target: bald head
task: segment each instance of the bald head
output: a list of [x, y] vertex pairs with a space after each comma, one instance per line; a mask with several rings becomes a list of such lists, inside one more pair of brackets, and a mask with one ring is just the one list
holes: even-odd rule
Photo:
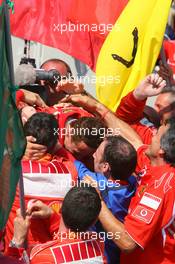
[[46, 61], [41, 65], [41, 68], [47, 71], [54, 69], [55, 69], [59, 72], [61, 76], [67, 76], [68, 74], [72, 74], [69, 65], [65, 62], [59, 59], [50, 59]]
[[[58, 71], [58, 72], [62, 77], [66, 77], [68, 78], [72, 75], [71, 70], [68, 64], [65, 62], [59, 59], [50, 59], [46, 61], [41, 65], [41, 68], [47, 71], [53, 70], [53, 69]], [[46, 89], [47, 95], [47, 105], [51, 106], [58, 103], [58, 101], [65, 95], [61, 92], [58, 92], [56, 88], [57, 87], [58, 89], [59, 83], [56, 82], [51, 84], [52, 83], [42, 81], [42, 85], [43, 85], [48, 88]]]

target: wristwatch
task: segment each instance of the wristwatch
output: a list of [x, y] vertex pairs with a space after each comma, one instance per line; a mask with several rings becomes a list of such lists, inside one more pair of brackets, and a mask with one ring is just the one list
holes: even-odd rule
[[9, 247], [14, 248], [21, 248], [21, 245], [19, 245], [14, 241], [16, 240], [12, 239], [9, 244]]

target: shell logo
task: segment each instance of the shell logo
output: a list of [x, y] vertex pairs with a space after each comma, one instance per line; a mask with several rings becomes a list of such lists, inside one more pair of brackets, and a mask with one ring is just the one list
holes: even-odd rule
[[50, 207], [57, 213], [59, 213], [62, 205], [62, 203], [60, 200], [59, 202], [57, 201], [50, 203], [49, 206]]

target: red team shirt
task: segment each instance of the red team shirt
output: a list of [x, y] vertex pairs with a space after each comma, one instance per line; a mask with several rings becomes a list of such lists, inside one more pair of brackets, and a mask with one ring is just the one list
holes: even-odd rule
[[[137, 152], [138, 157], [136, 170], [139, 180], [139, 185], [137, 189], [136, 195], [132, 198], [128, 214], [125, 219], [125, 229], [139, 247], [131, 253], [126, 255], [127, 254], [122, 253], [121, 260], [121, 264], [128, 264], [126, 263], [135, 264], [166, 264], [175, 263], [175, 174], [175, 169], [167, 165], [156, 167], [151, 166], [150, 160], [145, 153], [148, 145], [142, 145]], [[122, 99], [119, 107], [116, 112], [117, 116], [132, 126], [138, 133], [145, 144], [150, 144], [153, 136], [156, 131], [155, 127], [147, 127], [141, 124], [140, 125], [140, 120], [143, 116], [142, 115], [145, 101], [137, 101], [134, 97], [132, 92]]]
[[175, 41], [173, 40], [164, 40], [163, 44], [167, 60], [167, 64], [172, 68], [174, 76], [175, 74]]
[[[106, 259], [104, 255], [104, 242], [96, 237], [95, 237], [89, 232], [85, 232], [82, 238], [69, 237], [69, 232], [63, 234], [59, 233], [56, 235], [58, 236], [56, 240], [50, 241], [46, 243], [35, 246], [31, 251], [27, 253], [30, 259], [30, 264], [41, 264], [45, 263], [54, 264], [68, 263], [85, 264], [107, 264]], [[13, 258], [23, 259], [24, 249], [10, 248], [9, 246], [8, 250], [7, 255], [13, 256]]]
[[153, 264], [166, 264], [175, 263], [175, 169], [165, 164], [164, 166], [154, 167], [154, 174], [152, 174], [152, 180], [144, 190], [144, 192], [139, 186], [135, 196], [130, 205], [129, 212], [125, 219], [125, 228], [131, 238], [141, 247], [139, 247], [131, 253], [127, 255], [122, 254], [121, 263], [124, 264], [128, 263], [133, 264], [144, 264], [148, 263]]
[[31, 264], [46, 263], [55, 264], [68, 263], [85, 264], [89, 263], [96, 264], [101, 264], [106, 263], [104, 256], [104, 247], [103, 242], [97, 241], [99, 240], [88, 238], [90, 239], [66, 239], [62, 241], [60, 241], [60, 239], [46, 243], [46, 244], [36, 246], [32, 251], [30, 255]]
[[117, 117], [129, 124], [139, 135], [141, 138], [144, 144], [151, 144], [152, 137], [157, 130], [156, 129], [154, 126], [149, 127], [145, 125], [144, 125], [140, 122], [143, 117], [143, 111], [145, 106], [146, 100], [140, 101], [135, 98], [132, 91], [129, 94], [122, 98], [122, 99], [118, 108], [117, 109], [116, 113]]
[[[28, 246], [31, 247], [39, 243], [43, 243], [52, 239], [54, 232], [58, 231], [60, 220], [60, 216], [59, 212], [64, 198], [67, 192], [70, 190], [71, 186], [74, 186], [77, 181], [78, 177], [77, 171], [74, 165], [71, 161], [65, 160], [64, 158], [52, 157], [50, 161], [46, 161], [41, 160], [37, 161], [23, 160], [22, 163], [22, 167], [24, 186], [25, 199], [26, 209], [29, 202], [33, 199], [40, 200], [52, 208], [55, 212], [50, 219], [32, 219], [28, 235]], [[16, 216], [16, 211], [20, 206], [19, 194], [18, 189], [16, 195], [10, 214], [8, 221], [6, 225], [5, 244], [5, 251], [7, 250], [9, 243], [13, 236], [14, 229], [13, 225], [14, 219]]]

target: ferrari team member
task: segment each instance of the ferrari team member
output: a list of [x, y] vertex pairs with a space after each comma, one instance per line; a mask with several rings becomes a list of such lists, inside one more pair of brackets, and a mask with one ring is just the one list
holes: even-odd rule
[[143, 111], [145, 106], [146, 100], [149, 97], [158, 95], [154, 107], [156, 111], [160, 116], [163, 122], [170, 117], [174, 110], [173, 104], [175, 101], [175, 91], [174, 87], [168, 87], [170, 88], [165, 87], [166, 83], [158, 74], [153, 74], [148, 76], [141, 82], [137, 88], [122, 99], [120, 104], [116, 112], [117, 117], [121, 119], [131, 125], [135, 129], [142, 139], [145, 144], [150, 144], [152, 137], [157, 130], [153, 125], [147, 126], [142, 123], [143, 115]]
[[[57, 142], [57, 135], [52, 132], [58, 128], [57, 121], [53, 115], [45, 113], [36, 113], [30, 117], [24, 126], [24, 132], [26, 136], [30, 135], [36, 138], [36, 144], [44, 144], [47, 148], [47, 153], [43, 155], [43, 157], [38, 160], [32, 161], [28, 159], [24, 156], [22, 160], [22, 169], [24, 185], [25, 200], [26, 208], [34, 199], [39, 199], [54, 209], [54, 214], [48, 219], [33, 219], [30, 228], [28, 235], [28, 246], [31, 247], [39, 242], [43, 243], [53, 238], [54, 233], [58, 228], [60, 220], [60, 209], [64, 197], [71, 187], [77, 180], [78, 176], [76, 168], [72, 162], [61, 157], [53, 155], [53, 150]], [[13, 223], [16, 213], [16, 211], [19, 207], [20, 203], [18, 189], [16, 195], [9, 217], [6, 227], [5, 244], [7, 249], [9, 242], [12, 238], [13, 234]]]
[[139, 187], [135, 196], [132, 200], [129, 208], [129, 212], [125, 219], [124, 225], [113, 216], [106, 207], [105, 203], [102, 200], [102, 209], [99, 218], [106, 231], [115, 233], [116, 232], [120, 232], [120, 237], [118, 240], [114, 240], [122, 251], [129, 254], [122, 254], [121, 263], [141, 264], [148, 263], [162, 264], [175, 263], [175, 257], [174, 253], [175, 247], [175, 242], [174, 238], [175, 230], [175, 217], [174, 213], [175, 203], [175, 142], [175, 120], [171, 119], [168, 125], [159, 131], [156, 136], [154, 136], [151, 148], [154, 149], [154, 168], [152, 171], [152, 177], [145, 189]]
[[[86, 184], [73, 187], [67, 194], [63, 202], [62, 211], [62, 218], [67, 230], [65, 229], [58, 233], [54, 240], [44, 244], [40, 244], [33, 248], [30, 254], [30, 264], [41, 263], [68, 263], [73, 262], [90, 264], [91, 263], [97, 263], [101, 264], [106, 262], [104, 255], [104, 248], [103, 241], [99, 239], [97, 233], [87, 231], [89, 227], [93, 225], [96, 221], [100, 212], [101, 206], [100, 197], [94, 188]], [[8, 251], [8, 254], [14, 257], [20, 257], [23, 251], [22, 246], [27, 233], [27, 230], [30, 223], [30, 219], [33, 215], [44, 214], [45, 209], [47, 212], [47, 206], [40, 203], [38, 207], [38, 201], [30, 207], [28, 211], [29, 216], [24, 220], [20, 214], [16, 217], [14, 224], [14, 236]], [[37, 207], [39, 211], [35, 211]], [[48, 213], [45, 215], [48, 217]]]

